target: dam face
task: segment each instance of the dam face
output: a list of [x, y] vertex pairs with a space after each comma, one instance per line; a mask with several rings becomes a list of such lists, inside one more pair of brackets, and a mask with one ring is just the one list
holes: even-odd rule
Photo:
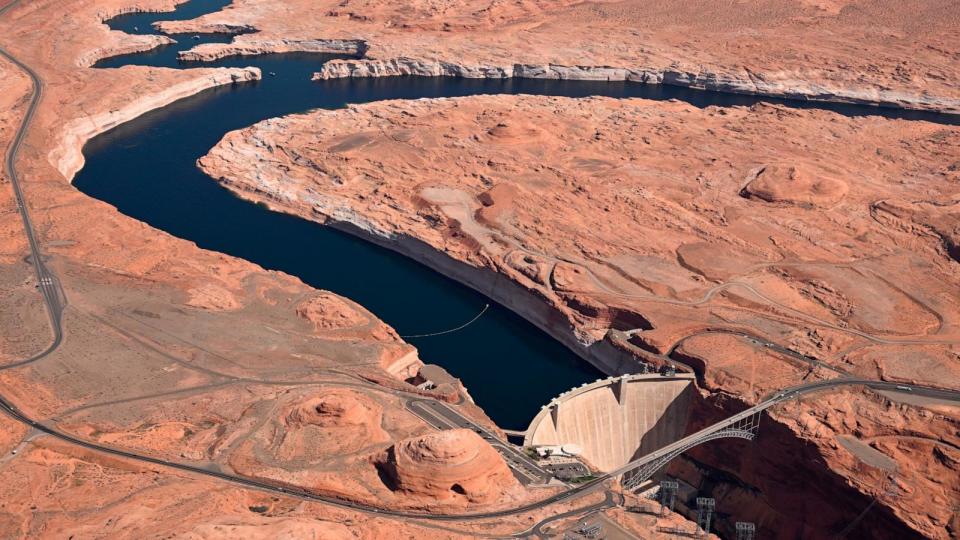
[[667, 377], [655, 374], [643, 374], [609, 378], [579, 387], [560, 395], [540, 411], [530, 424], [524, 440], [524, 446], [576, 444], [582, 448], [582, 457], [602, 472], [612, 471], [634, 459], [667, 445], [684, 436], [688, 418], [688, 412], [695, 386], [693, 376], [684, 374]]

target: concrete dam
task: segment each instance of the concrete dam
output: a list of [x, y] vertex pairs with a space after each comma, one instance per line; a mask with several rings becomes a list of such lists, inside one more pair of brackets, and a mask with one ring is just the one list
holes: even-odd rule
[[599, 380], [565, 392], [545, 406], [532, 421], [525, 435], [524, 446], [549, 446], [575, 444], [582, 449], [581, 457], [591, 465], [603, 472], [612, 471], [639, 457], [672, 443], [685, 435], [689, 409], [695, 389], [694, 376], [689, 374], [666, 376], [654, 374], [633, 374]]

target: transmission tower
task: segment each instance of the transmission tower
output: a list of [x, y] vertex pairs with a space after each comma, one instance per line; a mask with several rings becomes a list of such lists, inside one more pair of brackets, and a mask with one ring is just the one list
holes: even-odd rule
[[704, 534], [709, 534], [712, 516], [715, 506], [715, 498], [698, 497], [696, 500], [698, 514], [697, 519], [697, 527], [696, 536], [700, 537], [702, 532]]
[[736, 522], [735, 525], [736, 532], [736, 536], [737, 540], [753, 540], [756, 527], [754, 523], [748, 522]]
[[662, 480], [660, 484], [660, 500], [661, 504], [660, 511], [660, 516], [664, 515], [664, 507], [668, 508], [672, 513], [674, 509], [675, 501], [679, 486], [678, 481]]

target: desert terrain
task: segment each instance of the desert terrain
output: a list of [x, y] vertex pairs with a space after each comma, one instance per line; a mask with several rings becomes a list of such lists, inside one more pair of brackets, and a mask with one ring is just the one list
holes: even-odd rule
[[[642, 362], [694, 370], [702, 391], [690, 429], [716, 422], [784, 386], [844, 374], [945, 388], [958, 388], [958, 198], [960, 133], [953, 126], [772, 107], [698, 109], [678, 102], [495, 96], [376, 104], [269, 120], [226, 136], [198, 165], [240, 196], [386, 244], [481, 289], [489, 275], [507, 278], [518, 294], [502, 301], [610, 373]], [[405, 407], [412, 397], [437, 399], [485, 429], [503, 435], [461, 386], [421, 391], [408, 383], [423, 366], [414, 347], [361, 305], [281, 273], [199, 247], [123, 215], [71, 187], [88, 139], [147, 112], [215, 87], [254, 81], [265, 75], [255, 68], [92, 68], [98, 59], [154, 49], [171, 38], [112, 32], [103, 22], [118, 13], [174, 10], [174, 0], [40, 0], [0, 4], [0, 48], [22, 64], [0, 57], [0, 144], [12, 157], [43, 260], [64, 300], [62, 343], [54, 333], [25, 231], [7, 163], [0, 174], [0, 393], [11, 415], [0, 415], [0, 536], [7, 538], [453, 538], [562, 532], [585, 507], [605, 508], [623, 496], [614, 489], [503, 517], [440, 522], [410, 516], [502, 511], [544, 499], [562, 488], [523, 486], [491, 444], [470, 430], [437, 430]], [[158, 25], [163, 32], [243, 32], [228, 45], [199, 45], [187, 60], [290, 51], [364, 53], [318, 67], [316, 78], [397, 74], [622, 79], [731, 91], [956, 112], [960, 109], [955, 2], [867, 2], [647, 3], [566, 1], [385, 3], [237, 0], [220, 13]], [[671, 465], [670, 473], [716, 493], [719, 507], [787, 536], [818, 536], [877, 501], [860, 533], [892, 538], [957, 536], [960, 458], [957, 408], [899, 394], [842, 391], [777, 408], [756, 445], [701, 447]], [[692, 526], [678, 514], [655, 515], [610, 509], [606, 517], [641, 538], [666, 537], [658, 527]], [[228, 481], [231, 477], [262, 481], [269, 489]]]
[[[273, 119], [230, 134], [198, 163], [206, 172], [243, 197], [367, 236], [423, 259], [523, 312], [609, 372], [626, 368], [611, 362], [611, 348], [627, 351], [650, 362], [679, 362], [693, 367], [707, 396], [703, 409], [733, 410], [784, 387], [841, 374], [946, 387], [959, 378], [958, 267], [955, 257], [960, 130], [948, 126], [875, 117], [852, 118], [825, 111], [803, 111], [762, 104], [748, 108], [696, 108], [687, 104], [601, 98], [576, 99], [529, 96], [483, 96], [468, 98], [385, 102]], [[775, 521], [800, 535], [814, 497], [789, 479], [831, 473], [843, 480], [845, 490], [875, 495], [884, 477], [838, 441], [847, 436], [871, 444], [894, 461], [903, 494], [884, 503], [901, 520], [928, 536], [948, 537], [957, 517], [947, 501], [958, 501], [957, 464], [957, 409], [916, 409], [884, 396], [835, 394], [773, 414], [794, 444], [808, 446], [829, 471], [797, 470], [778, 461], [787, 449], [747, 448], [740, 460], [699, 447], [692, 455], [758, 489]], [[528, 295], [506, 292], [490, 275], [505, 275]], [[930, 497], [943, 500], [943, 512], [929, 510]], [[692, 416], [698, 425], [714, 415], [705, 410]], [[830, 499], [816, 513], [829, 522]], [[788, 350], [778, 353], [760, 343], [778, 343]], [[425, 245], [444, 257], [424, 258]]]
[[207, 60], [234, 54], [255, 54], [273, 51], [358, 51], [364, 58], [329, 62], [317, 73], [318, 78], [403, 75], [554, 78], [641, 81], [735, 92], [822, 100], [872, 103], [931, 110], [960, 110], [960, 89], [957, 85], [960, 49], [954, 36], [960, 12], [956, 1], [831, 0], [677, 1], [606, 0], [583, 2], [566, 0], [385, 2], [380, 0], [290, 0], [280, 5], [262, 0], [238, 0], [222, 11], [191, 20], [159, 25], [164, 32], [250, 32], [226, 44], [207, 44], [183, 53], [184, 59]]
[[[132, 67], [109, 71], [88, 68], [99, 57], [151, 48], [164, 41], [110, 31], [101, 21], [114, 14], [136, 10], [171, 10], [174, 2], [76, 2], [17, 3], [0, 15], [0, 46], [39, 75], [44, 90], [15, 163], [46, 265], [55, 274], [67, 300], [63, 314], [64, 340], [46, 354], [52, 336], [8, 172], [4, 170], [2, 196], [2, 331], [0, 337], [0, 393], [22, 413], [46, 428], [96, 445], [202, 469], [251, 476], [279, 486], [290, 485], [327, 498], [421, 511], [446, 512], [503, 507], [543, 496], [503, 479], [504, 461], [486, 442], [457, 432], [435, 441], [435, 429], [403, 408], [404, 396], [432, 395], [404, 383], [422, 367], [415, 350], [361, 306], [339, 296], [309, 288], [294, 278], [199, 248], [129, 218], [70, 187], [69, 179], [83, 165], [81, 147], [89, 138], [131, 118], [207, 88], [259, 78], [256, 69], [212, 69], [180, 70]], [[523, 530], [552, 513], [541, 510], [514, 518], [480, 521], [448, 529], [268, 493], [164, 466], [106, 454], [64, 441], [3, 416], [3, 538], [182, 536], [186, 537], [451, 538], [482, 532]], [[3, 107], [0, 125], [3, 148], [8, 149], [30, 105], [31, 80], [23, 69], [5, 59], [0, 63]], [[466, 493], [433, 500], [439, 485], [421, 486], [434, 473], [470, 487]], [[479, 408], [453, 390], [453, 407], [495, 430]], [[449, 456], [419, 469], [416, 464], [438, 444]], [[385, 483], [377, 471], [379, 466], [396, 469], [403, 486]], [[426, 451], [407, 453], [399, 465], [387, 453], [419, 443]], [[560, 503], [557, 513], [574, 508]]]

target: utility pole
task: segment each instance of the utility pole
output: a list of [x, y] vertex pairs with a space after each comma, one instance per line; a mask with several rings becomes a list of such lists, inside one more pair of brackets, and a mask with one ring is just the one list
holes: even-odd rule
[[697, 522], [697, 527], [696, 536], [700, 537], [702, 532], [705, 534], [709, 534], [712, 516], [715, 506], [715, 498], [698, 497], [696, 500], [698, 513]]

